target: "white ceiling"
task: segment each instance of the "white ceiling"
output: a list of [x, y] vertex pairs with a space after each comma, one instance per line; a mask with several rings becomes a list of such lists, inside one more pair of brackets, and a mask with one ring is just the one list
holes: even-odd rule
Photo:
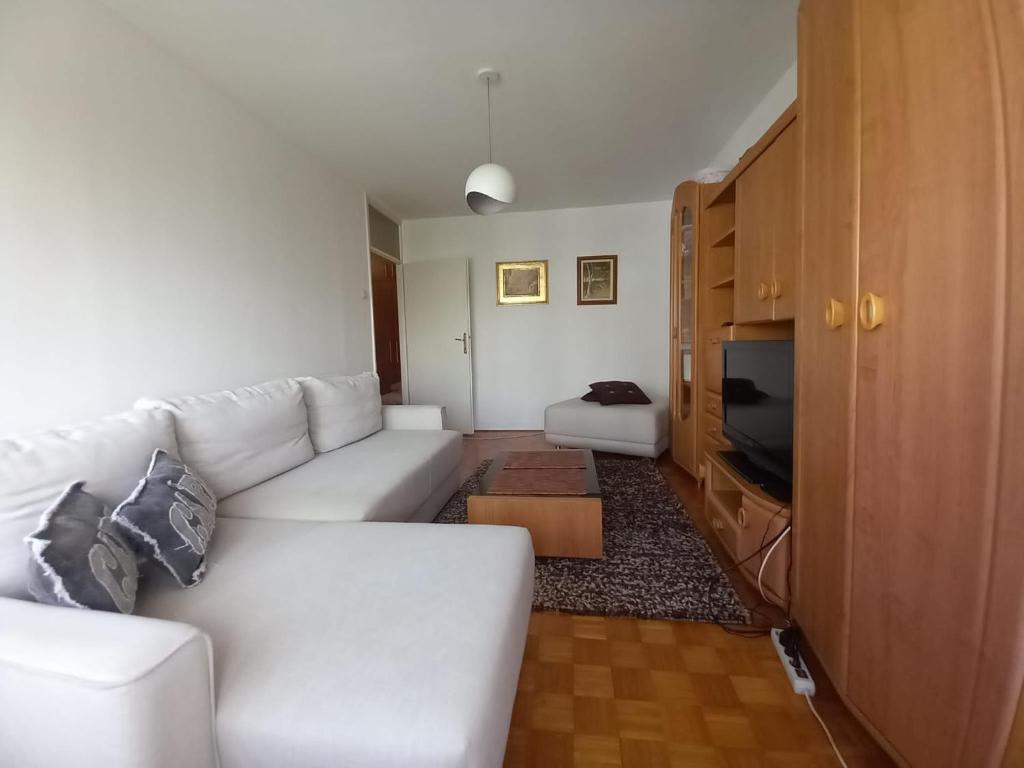
[[506, 165], [516, 177], [519, 193], [516, 211], [668, 199], [676, 183], [704, 167], [795, 58], [796, 0], [322, 0], [103, 0], [106, 4], [188, 62], [273, 125], [334, 165], [393, 213], [404, 218], [468, 214], [462, 191], [468, 171], [487, 159], [485, 88], [474, 77], [478, 67], [493, 66], [502, 73], [502, 82], [492, 89], [495, 161]]

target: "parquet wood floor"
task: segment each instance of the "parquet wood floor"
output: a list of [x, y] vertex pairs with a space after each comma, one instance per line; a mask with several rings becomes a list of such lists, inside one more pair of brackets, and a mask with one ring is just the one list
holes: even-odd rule
[[[531, 617], [505, 759], [506, 768], [796, 768], [838, 765], [824, 734], [802, 698], [793, 694], [769, 639], [735, 637], [710, 624], [535, 612]], [[831, 729], [850, 768], [881, 768], [893, 764], [844, 706], [820, 671], [815, 677], [820, 692], [814, 701]], [[541, 433], [482, 432], [464, 441], [463, 477], [468, 477], [481, 461], [502, 450], [532, 450], [547, 447]], [[725, 567], [729, 562], [705, 524], [701, 494], [695, 483], [665, 457], [658, 465]], [[756, 592], [738, 576], [733, 581], [747, 605], [757, 604]]]

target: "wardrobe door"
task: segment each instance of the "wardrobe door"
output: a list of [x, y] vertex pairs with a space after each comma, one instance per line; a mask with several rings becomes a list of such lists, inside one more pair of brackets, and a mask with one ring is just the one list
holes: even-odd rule
[[[860, 263], [859, 284], [863, 313], [857, 344], [855, 483], [847, 697], [911, 766], [993, 766], [1000, 755], [1020, 689], [1019, 593], [1013, 602], [997, 599], [1019, 577], [1024, 557], [995, 569], [1004, 532], [1020, 532], [1020, 496], [1003, 495], [1007, 469], [1021, 477], [1019, 457], [1011, 469], [999, 450], [1021, 452], [1021, 443], [1007, 444], [1006, 437], [1020, 434], [1017, 382], [1007, 382], [1008, 342], [1021, 332], [1007, 325], [1010, 316], [1019, 321], [1020, 253], [1008, 250], [1008, 173], [1019, 174], [1020, 119], [1007, 126], [1006, 95], [992, 11], [999, 6], [1019, 23], [1019, 5], [1012, 1], [861, 0], [862, 113]], [[986, 669], [1003, 671], [1003, 676], [988, 674], [982, 690], [978, 678]], [[1019, 217], [1022, 200], [1013, 199], [1013, 217]], [[1000, 609], [1007, 604], [1014, 610], [1009, 622]]]
[[851, 307], [855, 303], [859, 144], [859, 102], [855, 48], [856, 2], [804, 0], [799, 13], [798, 83], [800, 110], [797, 126], [800, 134], [802, 188], [802, 239], [800, 253], [799, 310], [795, 324], [797, 377], [795, 422], [794, 545], [794, 613], [815, 652], [840, 692], [845, 687], [848, 622], [848, 576], [852, 494], [851, 449], [856, 321]]
[[772, 267], [772, 229], [773, 225], [772, 158], [768, 148], [736, 180], [734, 316], [735, 323], [766, 321], [772, 320], [772, 302], [769, 289], [769, 284]]

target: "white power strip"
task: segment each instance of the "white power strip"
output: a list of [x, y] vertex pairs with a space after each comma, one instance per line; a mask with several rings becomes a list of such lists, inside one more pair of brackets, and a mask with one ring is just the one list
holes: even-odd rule
[[801, 695], [813, 696], [815, 692], [815, 684], [801, 658], [798, 654], [799, 667], [797, 667], [789, 657], [780, 641], [781, 630], [774, 627], [771, 631], [771, 638], [795, 693]]

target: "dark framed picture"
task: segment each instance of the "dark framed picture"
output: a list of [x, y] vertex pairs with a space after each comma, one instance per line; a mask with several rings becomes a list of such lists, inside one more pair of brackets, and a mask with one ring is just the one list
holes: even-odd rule
[[577, 257], [577, 305], [605, 305], [617, 303], [617, 255]]

